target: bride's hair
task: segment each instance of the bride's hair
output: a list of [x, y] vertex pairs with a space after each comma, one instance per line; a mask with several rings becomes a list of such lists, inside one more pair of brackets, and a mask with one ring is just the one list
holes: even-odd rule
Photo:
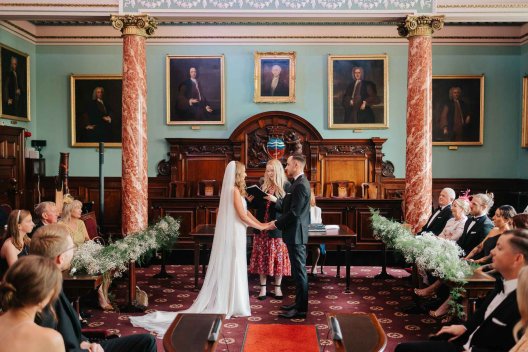
[[239, 188], [240, 193], [243, 197], [247, 195], [246, 190], [245, 175], [245, 165], [238, 161], [235, 162], [236, 165], [235, 174], [235, 187]]
[[284, 187], [286, 180], [284, 169], [280, 161], [276, 159], [272, 159], [268, 161], [266, 166], [271, 165], [274, 171], [274, 176], [271, 180], [265, 173], [264, 182], [262, 187], [262, 191], [267, 192], [271, 187], [275, 186], [275, 190], [274, 195], [280, 198], [283, 198], [285, 194]]

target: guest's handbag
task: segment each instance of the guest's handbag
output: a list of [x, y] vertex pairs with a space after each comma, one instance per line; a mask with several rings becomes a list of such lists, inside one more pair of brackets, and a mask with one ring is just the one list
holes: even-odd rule
[[136, 300], [137, 304], [146, 307], [148, 307], [148, 296], [146, 292], [142, 290], [137, 286], [136, 287]]

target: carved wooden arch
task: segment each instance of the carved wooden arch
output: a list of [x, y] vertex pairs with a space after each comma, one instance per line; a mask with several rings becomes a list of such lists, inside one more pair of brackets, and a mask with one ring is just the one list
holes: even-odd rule
[[295, 152], [301, 152], [306, 156], [308, 165], [310, 162], [310, 152], [309, 143], [312, 141], [321, 141], [323, 138], [316, 128], [306, 120], [299, 116], [292, 113], [281, 111], [270, 111], [257, 114], [248, 118], [235, 129], [229, 138], [234, 143], [240, 143], [242, 149], [240, 152], [240, 161], [244, 163], [248, 170], [248, 174], [251, 174], [251, 169], [262, 169], [270, 158], [266, 150], [266, 145], [270, 137], [278, 137], [283, 140], [286, 146], [283, 160]]

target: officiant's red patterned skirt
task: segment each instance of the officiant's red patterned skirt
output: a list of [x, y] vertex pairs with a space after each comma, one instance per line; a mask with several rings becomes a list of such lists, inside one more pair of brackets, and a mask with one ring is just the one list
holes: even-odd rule
[[255, 234], [253, 238], [253, 247], [251, 256], [249, 269], [250, 273], [274, 276], [278, 275], [287, 276], [291, 276], [291, 266], [286, 245], [284, 243], [281, 238], [269, 238], [267, 234]]

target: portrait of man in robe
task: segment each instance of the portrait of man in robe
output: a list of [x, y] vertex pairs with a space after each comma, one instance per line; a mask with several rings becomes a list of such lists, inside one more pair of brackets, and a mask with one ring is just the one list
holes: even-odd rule
[[433, 145], [481, 145], [483, 142], [483, 116], [484, 76], [433, 76]]
[[29, 56], [23, 53], [5, 46], [0, 46], [1, 98], [1, 117], [21, 121], [30, 121], [30, 117], [29, 80]]
[[261, 103], [290, 103], [295, 102], [295, 66], [296, 52], [256, 52], [254, 56], [255, 58], [255, 79], [254, 102]]

